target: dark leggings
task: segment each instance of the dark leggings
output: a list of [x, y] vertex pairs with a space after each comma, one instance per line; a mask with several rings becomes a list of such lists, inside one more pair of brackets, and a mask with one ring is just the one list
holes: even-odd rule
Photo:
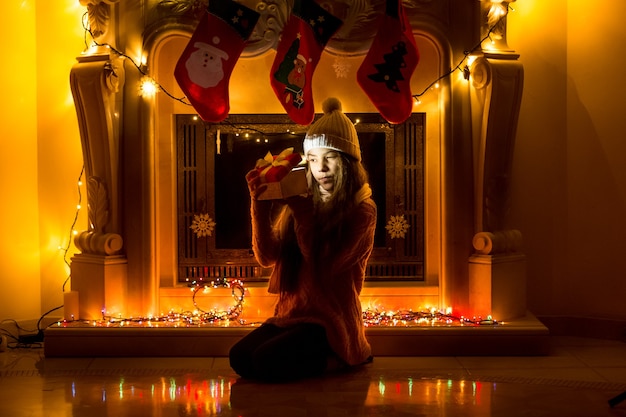
[[229, 353], [230, 365], [236, 373], [245, 378], [278, 382], [292, 380], [320, 375], [326, 370], [328, 358], [333, 355], [327, 339], [325, 329], [320, 325], [308, 323], [303, 323], [284, 328], [269, 324], [264, 324], [244, 337], [231, 348]]

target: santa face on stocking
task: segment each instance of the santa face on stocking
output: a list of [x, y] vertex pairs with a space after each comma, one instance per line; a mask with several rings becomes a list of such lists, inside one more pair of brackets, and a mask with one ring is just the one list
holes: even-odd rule
[[247, 40], [253, 31], [260, 14], [232, 0], [211, 0], [176, 65], [174, 72], [176, 80], [192, 106], [204, 121], [217, 123], [225, 119], [229, 112], [229, 80], [235, 65], [244, 49]]
[[[193, 45], [198, 49], [190, 55], [185, 64], [189, 78], [193, 83], [204, 88], [214, 87], [224, 78], [223, 61], [228, 60], [228, 54], [224, 51], [212, 45], [202, 42], [197, 42]], [[214, 38], [213, 43], [219, 43], [219, 38]]]

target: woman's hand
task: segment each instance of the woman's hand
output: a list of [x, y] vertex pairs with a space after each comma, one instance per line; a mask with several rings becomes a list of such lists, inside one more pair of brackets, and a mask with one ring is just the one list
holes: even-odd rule
[[252, 199], [256, 200], [261, 193], [267, 188], [267, 184], [261, 182], [260, 173], [257, 169], [253, 169], [246, 174], [246, 179], [250, 195]]

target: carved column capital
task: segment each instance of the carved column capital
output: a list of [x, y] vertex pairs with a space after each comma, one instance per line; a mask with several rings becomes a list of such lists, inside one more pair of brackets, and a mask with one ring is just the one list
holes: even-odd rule
[[79, 0], [79, 3], [87, 8], [87, 15], [91, 33], [95, 40], [98, 41], [106, 35], [108, 31], [111, 18], [111, 6], [119, 2], [119, 0]]
[[507, 18], [511, 3], [517, 0], [481, 0], [481, 13], [482, 17], [481, 34], [481, 39], [484, 39], [482, 46], [482, 50], [486, 53], [496, 52], [499, 53], [513, 53], [507, 43]]
[[108, 256], [117, 254], [122, 249], [123, 241], [122, 237], [118, 234], [114, 233], [108, 233], [88, 232], [84, 231], [77, 235], [74, 240], [76, 247], [83, 253], [102, 255], [106, 255]]
[[479, 232], [473, 237], [472, 244], [477, 254], [484, 255], [520, 252], [522, 244], [522, 233], [518, 230], [504, 230], [506, 231], [490, 232]]

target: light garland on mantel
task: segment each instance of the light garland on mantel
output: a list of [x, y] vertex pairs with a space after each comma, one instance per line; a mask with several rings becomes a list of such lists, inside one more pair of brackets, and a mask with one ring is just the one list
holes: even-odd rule
[[[260, 323], [248, 323], [240, 317], [243, 310], [245, 288], [242, 281], [221, 279], [210, 283], [196, 282], [190, 283], [195, 311], [172, 312], [159, 316], [133, 317], [127, 318], [107, 316], [105, 310], [101, 320], [64, 320], [57, 323], [59, 327], [73, 326], [80, 324], [97, 327], [197, 327], [235, 324], [242, 326], [254, 326]], [[366, 327], [385, 326], [401, 327], [422, 326], [449, 326], [454, 325], [471, 326], [503, 324], [490, 316], [471, 318], [453, 315], [451, 308], [441, 311], [433, 308], [420, 311], [409, 309], [394, 311], [375, 308], [368, 308], [363, 311], [363, 320]], [[492, 33], [511, 8], [507, 3], [496, 2], [490, 12], [491, 25], [486, 35], [471, 49], [464, 52], [463, 57], [455, 67], [432, 82], [421, 92], [413, 95], [416, 105], [420, 103], [420, 97], [430, 90], [439, 86], [439, 82], [458, 70], [462, 72], [465, 79], [469, 79], [469, 62], [464, 66], [474, 52], [479, 49], [484, 42], [491, 38]], [[197, 305], [196, 296], [199, 291], [219, 287], [230, 288], [235, 304], [227, 310], [203, 310]], [[95, 37], [86, 22], [86, 13], [83, 22], [84, 31], [91, 36], [95, 45], [109, 48], [113, 52], [129, 60], [143, 76], [140, 94], [154, 94], [160, 90], [176, 101], [189, 105], [184, 98], [177, 98], [171, 94], [145, 72], [132, 58], [108, 44], [101, 44], [95, 41]], [[80, 208], [78, 204], [76, 218]], [[69, 248], [65, 248], [66, 255]]]
[[[241, 318], [246, 290], [242, 280], [221, 278], [210, 282], [196, 281], [189, 284], [192, 294], [192, 302], [196, 310], [192, 311], [170, 312], [161, 316], [130, 317], [112, 316], [103, 311], [101, 320], [63, 320], [56, 323], [57, 327], [72, 327], [83, 326], [103, 328], [142, 327], [171, 327], [178, 328], [205, 327], [258, 326], [261, 322], [249, 322]], [[451, 308], [441, 311], [433, 308], [420, 311], [415, 311], [411, 309], [392, 311], [380, 310], [376, 308], [368, 308], [363, 311], [363, 322], [366, 327], [402, 327], [470, 326], [493, 325], [503, 324], [489, 316], [468, 318], [463, 316], [453, 316]], [[201, 291], [206, 292], [212, 288], [229, 288], [235, 304], [226, 310], [205, 310], [200, 307], [195, 296]]]

